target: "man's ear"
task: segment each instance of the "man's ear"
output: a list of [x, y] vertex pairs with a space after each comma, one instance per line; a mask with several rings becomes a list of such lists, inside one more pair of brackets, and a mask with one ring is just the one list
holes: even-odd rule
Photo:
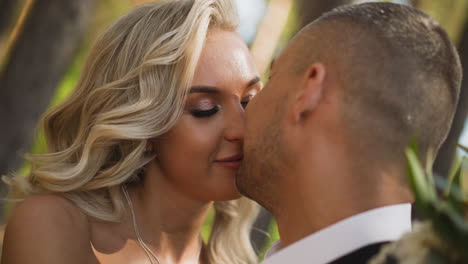
[[326, 74], [326, 70], [324, 65], [320, 63], [315, 63], [309, 66], [309, 67], [303, 75], [300, 84], [298, 88], [296, 100], [295, 105], [294, 117], [296, 122], [299, 122], [316, 108], [322, 98], [323, 93], [324, 89], [324, 83]]

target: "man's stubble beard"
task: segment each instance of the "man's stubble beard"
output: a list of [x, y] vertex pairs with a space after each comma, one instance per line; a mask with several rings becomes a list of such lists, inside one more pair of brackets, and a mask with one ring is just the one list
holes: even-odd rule
[[278, 202], [280, 195], [277, 193], [280, 189], [280, 179], [281, 175], [280, 164], [284, 152], [284, 148], [281, 131], [278, 112], [274, 116], [262, 133], [258, 133], [263, 137], [256, 139], [254, 146], [250, 146], [250, 153], [244, 153], [244, 159], [236, 177], [236, 184], [239, 191], [243, 195], [255, 201], [270, 211], [273, 212]]

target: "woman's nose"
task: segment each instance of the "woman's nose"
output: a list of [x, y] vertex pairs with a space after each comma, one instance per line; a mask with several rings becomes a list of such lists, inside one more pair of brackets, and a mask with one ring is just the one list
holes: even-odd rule
[[232, 110], [227, 114], [227, 118], [225, 124], [225, 138], [229, 141], [234, 141], [238, 140], [242, 141], [244, 137], [245, 123], [245, 111], [243, 107], [239, 104], [240, 105], [236, 107], [232, 107]]

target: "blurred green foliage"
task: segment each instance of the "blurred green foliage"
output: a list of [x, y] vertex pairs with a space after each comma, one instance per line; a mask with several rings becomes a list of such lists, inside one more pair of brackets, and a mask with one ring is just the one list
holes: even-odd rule
[[[468, 245], [468, 221], [465, 217], [468, 203], [468, 194], [464, 192], [461, 187], [463, 166], [468, 160], [464, 154], [460, 161], [455, 162], [453, 168], [452, 173], [446, 177], [434, 174], [432, 170], [432, 153], [427, 156], [428, 163], [424, 168], [420, 161], [417, 145], [414, 140], [406, 151], [408, 174], [408, 181], [415, 197], [415, 206], [422, 215], [431, 222], [432, 227], [440, 240], [447, 245], [451, 252], [440, 251], [442, 257], [448, 260], [455, 255], [463, 259], [464, 264], [468, 259], [468, 253], [466, 249]], [[451, 261], [439, 262], [442, 263], [456, 263]], [[427, 248], [432, 251], [437, 249]], [[429, 259], [435, 256], [428, 256]]]
[[261, 261], [264, 259], [265, 255], [272, 246], [277, 240], [278, 242], [280, 238], [276, 221], [274, 220], [272, 220], [268, 229], [267, 239], [263, 247], [258, 254], [259, 256], [259, 261]]

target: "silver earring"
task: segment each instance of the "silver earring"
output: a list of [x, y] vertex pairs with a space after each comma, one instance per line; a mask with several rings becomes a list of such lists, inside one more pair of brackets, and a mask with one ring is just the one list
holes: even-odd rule
[[153, 146], [152, 144], [148, 142], [145, 147], [144, 154], [147, 155], [154, 155], [155, 153], [153, 151]]

